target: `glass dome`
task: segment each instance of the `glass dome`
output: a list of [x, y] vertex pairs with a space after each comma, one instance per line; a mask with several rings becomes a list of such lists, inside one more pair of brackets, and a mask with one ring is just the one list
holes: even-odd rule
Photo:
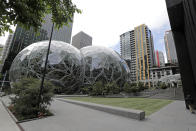
[[106, 82], [106, 83], [114, 81], [118, 83], [116, 84], [124, 83], [127, 79], [129, 72], [130, 72], [128, 67], [125, 61], [121, 58], [119, 54], [111, 49], [105, 47], [93, 46], [87, 46], [89, 47], [85, 47], [80, 50], [82, 55], [84, 59], [84, 84], [92, 84], [95, 82], [100, 80]]
[[[47, 68], [46, 79], [47, 79], [60, 86], [65, 87], [70, 87], [75, 85], [79, 82], [81, 82], [82, 68], [82, 60], [81, 55], [79, 50], [71, 45], [60, 41], [52, 41], [49, 55]], [[48, 45], [48, 41], [43, 41], [32, 44], [24, 49], [17, 55], [12, 64], [9, 77], [11, 82], [14, 82], [24, 77], [33, 77], [40, 78], [42, 75], [42, 73], [44, 66]]]

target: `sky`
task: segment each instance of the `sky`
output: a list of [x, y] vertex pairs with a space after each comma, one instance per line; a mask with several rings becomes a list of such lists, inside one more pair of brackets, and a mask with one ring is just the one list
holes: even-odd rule
[[[120, 35], [126, 32], [135, 29], [133, 28], [142, 24], [146, 24], [152, 32], [154, 40], [154, 46], [156, 50], [163, 51], [165, 55], [164, 35], [165, 31], [170, 30], [170, 26], [166, 7], [165, 0], [71, 0], [76, 4], [78, 8], [82, 10], [82, 14], [75, 14], [72, 33], [72, 37], [79, 32], [83, 31], [93, 37], [93, 45], [103, 46], [112, 48], [118, 52], [120, 52]], [[0, 38], [0, 43], [4, 44], [6, 39], [7, 33], [6, 36]]]
[[105, 46], [112, 48], [118, 52], [120, 52], [120, 35], [126, 32], [135, 29], [133, 28], [142, 24], [146, 24], [152, 32], [154, 40], [154, 46], [156, 50], [163, 51], [166, 57], [164, 41], [164, 35], [165, 31], [170, 30], [170, 25], [169, 21], [166, 7], [165, 0], [73, 0], [74, 3], [82, 10], [82, 14], [76, 14], [74, 18], [74, 22], [72, 35], [74, 35], [80, 31], [83, 31], [93, 37], [93, 45]]

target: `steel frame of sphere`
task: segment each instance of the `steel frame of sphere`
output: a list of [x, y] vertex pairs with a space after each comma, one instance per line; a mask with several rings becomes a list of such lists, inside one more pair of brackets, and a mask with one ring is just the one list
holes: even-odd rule
[[[120, 56], [120, 55], [111, 49], [104, 47], [91, 46], [83, 48], [80, 51], [71, 45], [60, 41], [51, 41], [51, 47], [47, 65], [45, 75], [46, 79], [52, 82], [57, 86], [61, 86], [63, 90], [75, 89], [75, 87], [78, 84], [92, 85], [97, 81], [102, 80], [108, 83], [115, 81], [121, 85], [124, 81], [128, 79], [129, 72], [130, 72], [128, 67], [126, 63]], [[35, 77], [40, 79], [44, 77], [41, 74], [44, 67], [46, 50], [47, 46], [47, 41], [43, 41], [32, 44], [24, 49], [17, 55], [12, 64], [10, 71], [10, 81], [15, 82], [19, 80], [24, 77]]]

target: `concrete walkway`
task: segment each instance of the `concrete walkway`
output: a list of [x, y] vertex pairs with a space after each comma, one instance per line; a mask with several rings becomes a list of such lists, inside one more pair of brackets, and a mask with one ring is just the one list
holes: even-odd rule
[[18, 127], [11, 117], [6, 110], [1, 101], [1, 97], [0, 100], [0, 131], [20, 131], [19, 127]]
[[143, 121], [139, 121], [119, 116], [114, 115], [84, 107], [79, 106], [56, 100], [52, 102], [51, 108], [52, 112], [56, 115], [43, 119], [22, 123], [21, 124], [25, 131], [82, 131], [196, 131], [196, 115], [192, 114], [187, 110], [185, 108], [183, 101], [176, 101], [170, 104], [159, 111], [153, 114]]

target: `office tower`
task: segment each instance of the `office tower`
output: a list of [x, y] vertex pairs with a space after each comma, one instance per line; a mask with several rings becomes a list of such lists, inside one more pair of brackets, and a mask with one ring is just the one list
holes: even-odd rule
[[152, 34], [148, 27], [144, 24], [137, 27], [135, 27], [135, 41], [136, 51], [135, 49], [136, 55], [136, 80], [149, 80], [150, 78], [149, 68], [154, 66], [155, 65], [154, 54], [154, 47]]
[[0, 63], [1, 65], [2, 56], [3, 48], [4, 46], [0, 44]]
[[135, 49], [134, 44], [131, 43], [134, 43], [134, 31], [135, 30], [131, 31], [125, 33], [121, 35], [120, 36], [120, 45], [121, 57], [126, 60], [131, 60], [131, 51]]
[[168, 63], [177, 64], [178, 62], [176, 51], [175, 45], [172, 32], [170, 29], [170, 31], [166, 31], [165, 34], [164, 39], [165, 43], [165, 47], [167, 56]]
[[165, 66], [165, 61], [163, 52], [159, 51], [156, 51], [155, 53], [155, 57], [156, 65], [157, 67], [161, 67]]
[[87, 46], [92, 46], [92, 37], [82, 31], [76, 34], [76, 35], [72, 37], [72, 45], [79, 49], [80, 49]]
[[121, 54], [122, 58], [126, 60], [128, 59], [131, 60], [131, 69], [130, 67], [131, 73], [131, 79], [132, 81], [149, 80], [149, 74], [150, 76], [149, 69], [149, 68], [154, 66], [155, 65], [155, 61], [153, 39], [152, 34], [148, 27], [144, 24], [134, 28], [134, 30], [130, 31], [125, 33], [120, 36]]
[[4, 47], [3, 46], [3, 50], [1, 56], [1, 63], [5, 63], [4, 62], [8, 54], [10, 47], [13, 37], [13, 36], [12, 32], [11, 34], [9, 34]]
[[[9, 51], [4, 64], [2, 73], [3, 72], [4, 72], [10, 68], [12, 62], [17, 54], [23, 49], [29, 45], [36, 42], [45, 40], [49, 40], [52, 26], [51, 15], [46, 15], [44, 19], [45, 21], [45, 23], [43, 23], [41, 28], [39, 31], [39, 33], [35, 33], [35, 32], [33, 28], [30, 28], [30, 30], [27, 30], [22, 27], [18, 25], [17, 26], [11, 42]], [[67, 42], [65, 43], [70, 43], [72, 30], [72, 24], [71, 22], [68, 26], [64, 26], [58, 30], [56, 29], [54, 29], [53, 33], [52, 40], [57, 40]]]
[[161, 67], [165, 66], [165, 60], [163, 52], [159, 51], [159, 57], [160, 65]]

